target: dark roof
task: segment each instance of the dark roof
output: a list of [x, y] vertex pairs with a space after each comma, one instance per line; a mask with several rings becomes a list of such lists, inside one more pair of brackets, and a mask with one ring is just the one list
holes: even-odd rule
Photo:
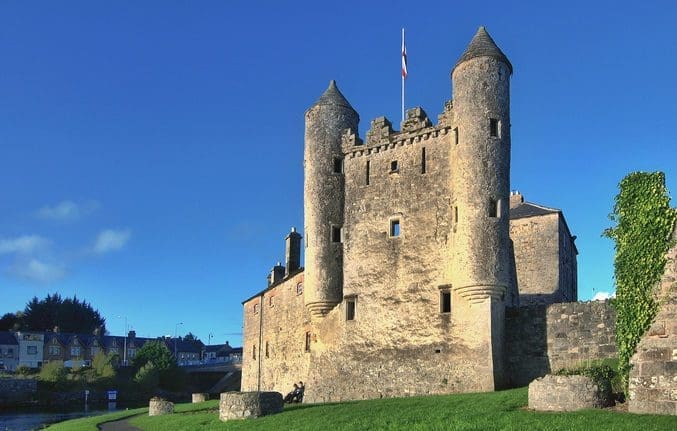
[[84, 346], [90, 346], [95, 338], [101, 338], [90, 334], [57, 333], [53, 332], [44, 332], [44, 340], [45, 344], [49, 343], [55, 338], [64, 346], [68, 345], [77, 337], [79, 343]]
[[10, 332], [2, 331], [0, 331], [0, 345], [17, 345], [19, 344], [14, 334]]
[[210, 345], [205, 347], [205, 351], [208, 352], [216, 352], [217, 354], [221, 353], [222, 354], [226, 354], [232, 351], [234, 349], [227, 343], [225, 344]]
[[303, 266], [297, 270], [291, 273], [287, 276], [277, 282], [272, 284], [264, 289], [242, 301], [243, 305], [253, 299], [257, 297], [261, 296], [270, 290], [292, 278], [298, 274], [304, 271]]
[[331, 80], [327, 89], [321, 96], [315, 104], [314, 106], [319, 105], [337, 105], [346, 107], [352, 110], [354, 110], [350, 104], [337, 87], [335, 80]]
[[168, 349], [173, 352], [175, 349], [177, 353], [180, 352], [185, 352], [200, 353], [203, 347], [203, 343], [199, 341], [187, 341], [177, 338], [166, 338], [162, 341], [164, 341]]
[[547, 207], [528, 202], [524, 202], [510, 209], [509, 213], [510, 219], [516, 219], [530, 217], [534, 216], [538, 216], [561, 213], [561, 210]]
[[511, 75], [513, 71], [512, 66], [507, 57], [496, 44], [486, 30], [484, 26], [481, 26], [454, 67], [454, 69], [461, 63], [473, 58], [482, 57], [493, 57], [505, 63], [508, 67]]

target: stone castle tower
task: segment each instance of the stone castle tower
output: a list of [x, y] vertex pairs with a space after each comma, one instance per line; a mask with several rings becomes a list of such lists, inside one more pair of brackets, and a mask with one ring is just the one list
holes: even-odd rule
[[[560, 211], [530, 204], [510, 194], [510, 93], [511, 63], [482, 26], [451, 71], [453, 95], [434, 125], [422, 108], [410, 109], [398, 132], [384, 116], [372, 121], [364, 142], [358, 135], [359, 116], [332, 80], [326, 91], [305, 113], [304, 196], [305, 269], [299, 268], [298, 257], [286, 260], [287, 270], [277, 264], [266, 289], [245, 301], [243, 389], [283, 390], [296, 380], [307, 382], [307, 401], [391, 396], [412, 393], [438, 393], [493, 390], [506, 385], [505, 335], [505, 308], [519, 304], [518, 288], [550, 302], [575, 299], [575, 247]], [[294, 230], [287, 239], [287, 248], [299, 249], [300, 237]], [[529, 221], [512, 230], [512, 212]]]

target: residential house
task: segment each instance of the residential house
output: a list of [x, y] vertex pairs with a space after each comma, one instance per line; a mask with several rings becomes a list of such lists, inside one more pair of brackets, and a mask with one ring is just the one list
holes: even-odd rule
[[19, 366], [26, 366], [30, 368], [38, 368], [42, 366], [44, 354], [44, 333], [40, 332], [34, 332], [20, 331], [16, 333], [16, 337], [19, 344]]
[[19, 344], [16, 337], [13, 333], [2, 331], [0, 334], [0, 371], [14, 371], [19, 363]]

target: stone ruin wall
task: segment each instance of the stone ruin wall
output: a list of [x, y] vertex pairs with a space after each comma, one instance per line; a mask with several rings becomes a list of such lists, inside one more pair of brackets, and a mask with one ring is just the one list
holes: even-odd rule
[[[305, 351], [305, 333], [311, 331], [310, 318], [304, 306], [302, 293], [297, 294], [297, 286], [304, 281], [304, 274], [301, 272], [288, 278], [264, 292], [263, 296], [257, 296], [244, 303], [243, 358], [241, 391], [275, 391], [285, 394], [291, 390], [294, 383], [307, 380], [310, 354]], [[259, 376], [259, 363], [261, 371], [261, 387], [258, 386]], [[259, 326], [261, 326], [263, 336], [259, 337]], [[266, 342], [268, 346], [268, 353], [266, 356]], [[257, 304], [257, 312], [253, 310]]]
[[656, 296], [659, 303], [659, 310], [655, 319], [648, 331], [642, 338], [630, 362], [633, 367], [630, 372], [628, 411], [638, 413], [652, 413], [677, 415], [677, 225], [672, 235], [673, 245], [666, 255], [666, 264], [663, 276], [657, 288]]
[[520, 305], [532, 305], [571, 301], [577, 300], [577, 284], [576, 275], [577, 271], [576, 254], [568, 229], [559, 212], [545, 215], [519, 218], [510, 220], [510, 236], [514, 243], [515, 261], [520, 297]]
[[592, 360], [618, 357], [615, 341], [615, 311], [607, 301], [592, 301], [588, 302], [562, 303], [547, 305], [537, 305], [506, 310], [506, 364], [511, 386], [524, 386], [536, 378], [552, 372]]

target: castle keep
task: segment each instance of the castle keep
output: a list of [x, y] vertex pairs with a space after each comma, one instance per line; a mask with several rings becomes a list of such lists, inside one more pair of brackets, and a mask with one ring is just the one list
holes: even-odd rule
[[505, 330], [521, 325], [506, 326], [506, 309], [532, 304], [576, 301], [576, 246], [560, 210], [525, 202], [521, 194], [510, 191], [510, 81], [513, 66], [482, 26], [451, 71], [454, 98], [446, 104], [435, 125], [420, 107], [409, 110], [399, 132], [384, 116], [373, 120], [364, 140], [358, 136], [359, 115], [333, 82], [305, 115], [304, 190], [305, 268], [301, 267], [301, 235], [293, 229], [286, 239], [286, 263], [272, 269], [267, 288], [243, 302], [244, 314], [242, 390], [273, 390], [286, 393], [294, 382], [305, 381], [308, 402], [469, 391], [491, 391], [517, 382], [511, 375], [528, 358], [510, 362], [505, 340], [519, 338]]

